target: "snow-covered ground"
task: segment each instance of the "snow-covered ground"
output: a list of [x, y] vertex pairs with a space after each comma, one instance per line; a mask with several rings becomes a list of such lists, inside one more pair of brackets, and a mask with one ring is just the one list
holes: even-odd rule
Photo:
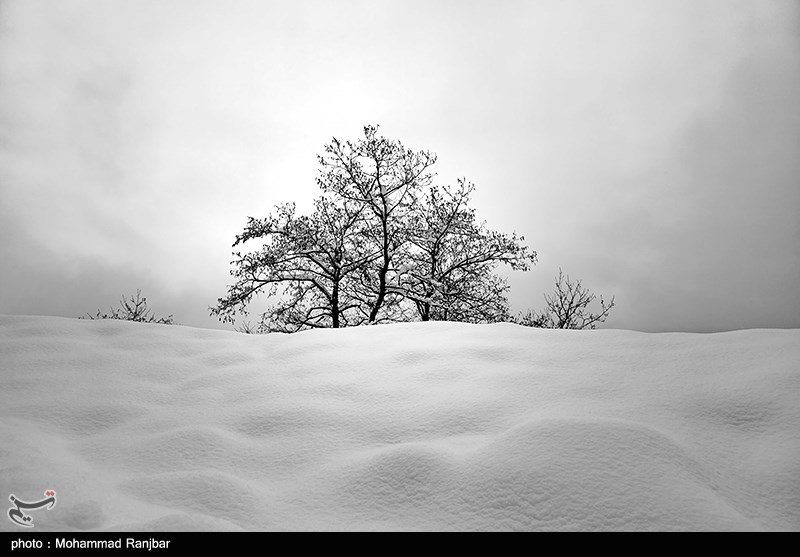
[[[421, 323], [260, 336], [184, 327], [46, 317], [0, 316], [0, 499], [40, 500], [45, 489], [57, 491], [56, 507], [29, 511], [37, 530], [267, 530], [280, 529], [613, 530], [800, 529], [800, 330], [750, 330], [716, 334], [649, 334], [624, 331], [551, 331], [516, 326]], [[4, 507], [0, 530], [23, 530], [7, 519]]]

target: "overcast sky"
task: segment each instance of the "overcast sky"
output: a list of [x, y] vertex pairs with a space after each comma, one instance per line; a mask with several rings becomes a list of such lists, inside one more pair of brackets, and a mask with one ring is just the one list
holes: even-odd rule
[[76, 316], [115, 305], [121, 296], [141, 288], [155, 311], [192, 326], [219, 327], [206, 309], [226, 292], [232, 241], [249, 216], [265, 216], [277, 202], [294, 201], [306, 211], [315, 195], [316, 155], [331, 138], [357, 139], [364, 124], [380, 124], [383, 135], [438, 154], [437, 181], [453, 184], [462, 175], [476, 184], [475, 208], [491, 229], [521, 233], [540, 258], [532, 272], [511, 275], [513, 310], [540, 309], [560, 267], [594, 291], [617, 299], [607, 327], [655, 331], [714, 331], [758, 327], [800, 327], [800, 2], [787, 0], [420, 1], [0, 0], [0, 313]]

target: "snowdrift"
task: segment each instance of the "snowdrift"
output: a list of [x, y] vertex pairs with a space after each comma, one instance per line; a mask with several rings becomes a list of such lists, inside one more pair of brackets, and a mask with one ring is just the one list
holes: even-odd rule
[[[800, 530], [800, 330], [752, 330], [713, 334], [649, 334], [624, 331], [550, 331], [503, 324], [420, 323], [263, 336], [172, 326], [41, 317], [0, 316], [0, 497], [37, 500], [47, 488], [57, 491], [57, 506], [30, 512], [37, 530], [442, 530]], [[23, 530], [7, 519], [4, 508], [0, 531]]]

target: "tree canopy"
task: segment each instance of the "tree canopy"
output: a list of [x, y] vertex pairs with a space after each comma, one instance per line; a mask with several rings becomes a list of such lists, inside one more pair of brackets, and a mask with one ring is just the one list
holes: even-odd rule
[[254, 296], [264, 293], [273, 300], [273, 305], [260, 315], [258, 330], [289, 332], [322, 327], [338, 327], [413, 320], [445, 320], [475, 322], [510, 320], [507, 297], [508, 283], [494, 271], [499, 263], [524, 272], [536, 262], [536, 252], [523, 245], [524, 237], [488, 230], [469, 204], [475, 186], [462, 178], [455, 187], [433, 185], [432, 167], [436, 161], [436, 154], [406, 148], [401, 142], [378, 135], [378, 126], [365, 126], [364, 136], [353, 142], [333, 138], [319, 157], [318, 184], [323, 194], [314, 201], [314, 212], [308, 216], [296, 216], [294, 204], [277, 205], [275, 213], [263, 218], [249, 217], [243, 232], [236, 237], [233, 247], [246, 246], [251, 249], [234, 252], [231, 274], [235, 281], [211, 312], [223, 321], [234, 322], [237, 315], [246, 315]]

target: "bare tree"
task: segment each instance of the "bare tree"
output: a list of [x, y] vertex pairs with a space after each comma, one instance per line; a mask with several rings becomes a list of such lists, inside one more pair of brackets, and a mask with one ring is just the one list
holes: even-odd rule
[[[370, 260], [371, 268], [366, 268], [361, 276], [362, 295], [369, 306], [368, 323], [380, 322], [379, 314], [392, 294], [388, 286], [393, 281], [393, 264], [398, 253], [408, 240], [408, 224], [413, 207], [422, 189], [431, 183], [432, 175], [427, 169], [436, 162], [436, 156], [428, 151], [414, 151], [407, 149], [399, 142], [377, 135], [378, 126], [365, 126], [364, 138], [354, 142], [335, 139], [324, 148], [325, 155], [319, 156], [320, 170], [318, 184], [325, 192], [332, 192], [343, 199], [364, 206], [366, 225], [362, 231], [378, 255], [377, 259]], [[402, 297], [396, 296], [389, 302], [398, 304]]]
[[276, 206], [276, 215], [261, 219], [250, 217], [242, 234], [237, 236], [233, 246], [260, 240], [264, 243], [255, 251], [234, 253], [232, 276], [236, 277], [236, 283], [229, 287], [226, 297], [218, 299], [218, 305], [210, 310], [224, 322], [234, 322], [236, 313], [248, 315], [248, 305], [254, 296], [264, 291], [271, 296], [277, 296], [277, 303], [261, 315], [259, 326], [248, 326], [248, 332], [293, 332], [309, 328], [338, 327], [360, 324], [366, 320], [367, 311], [355, 294], [354, 285], [363, 266], [378, 255], [367, 251], [361, 230], [363, 209], [348, 201], [338, 204], [324, 195], [315, 201], [315, 212], [310, 216], [296, 216], [294, 203]]
[[445, 320], [469, 322], [495, 322], [509, 319], [507, 293], [509, 287], [505, 279], [493, 274], [497, 264], [506, 264], [515, 270], [527, 271], [536, 259], [536, 254], [521, 243], [525, 238], [487, 230], [484, 223], [477, 223], [474, 210], [468, 205], [475, 186], [462, 178], [455, 189], [431, 187], [417, 206], [409, 235], [410, 250], [403, 254], [405, 263], [398, 274], [398, 285], [392, 288], [414, 303], [421, 320]]
[[137, 289], [136, 296], [121, 297], [119, 308], [111, 308], [109, 313], [104, 313], [99, 310], [93, 315], [87, 313], [85, 318], [93, 320], [100, 319], [114, 319], [131, 321], [148, 323], [169, 324], [174, 324], [174, 320], [172, 315], [165, 317], [156, 317], [148, 307], [146, 298], [141, 296], [141, 290]]
[[527, 270], [537, 255], [521, 244], [524, 238], [487, 230], [485, 224], [477, 222], [469, 201], [475, 186], [461, 179], [456, 189], [432, 187], [430, 169], [437, 157], [429, 152], [408, 150], [400, 142], [377, 136], [377, 126], [366, 126], [363, 138], [353, 142], [333, 139], [319, 158], [320, 170], [317, 182], [325, 194], [316, 200], [312, 216], [296, 216], [294, 204], [278, 205], [276, 215], [261, 219], [250, 217], [242, 234], [237, 236], [233, 246], [262, 242], [260, 248], [234, 254], [232, 274], [237, 281], [210, 312], [224, 322], [234, 322], [236, 314], [248, 315], [248, 305], [260, 292], [272, 297], [273, 305], [261, 315], [258, 325], [245, 324], [242, 332], [293, 332], [310, 328], [339, 327], [420, 319], [487, 322], [509, 319], [506, 280], [493, 273], [499, 263], [517, 270]]
[[575, 329], [594, 329], [598, 323], [604, 323], [615, 304], [614, 296], [607, 304], [601, 295], [599, 301], [600, 307], [597, 313], [591, 311], [587, 308], [598, 297], [582, 286], [582, 282], [578, 280], [574, 282], [559, 269], [555, 291], [549, 295], [545, 294], [547, 309], [541, 313], [529, 312], [519, 317], [517, 322], [523, 325], [542, 328]]

